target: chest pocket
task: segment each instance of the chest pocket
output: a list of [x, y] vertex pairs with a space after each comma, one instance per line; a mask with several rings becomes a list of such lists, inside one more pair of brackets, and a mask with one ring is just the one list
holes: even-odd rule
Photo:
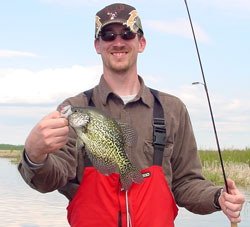
[[[144, 165], [148, 167], [153, 165], [162, 166], [163, 158], [163, 156], [167, 155], [171, 156], [171, 153], [168, 152], [168, 146], [166, 147], [166, 143], [167, 139], [166, 124], [164, 117], [164, 112], [158, 96], [158, 91], [150, 88], [150, 90], [154, 97], [153, 117], [152, 122], [153, 130], [152, 135], [153, 133], [153, 139], [152, 143], [145, 141], [144, 145], [143, 150], [145, 154], [145, 161]], [[91, 98], [93, 92], [93, 88], [84, 92], [87, 97], [89, 106], [95, 106]]]

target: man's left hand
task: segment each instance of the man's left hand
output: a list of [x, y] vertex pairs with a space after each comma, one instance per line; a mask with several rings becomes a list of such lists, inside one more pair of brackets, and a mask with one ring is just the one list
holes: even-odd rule
[[220, 197], [219, 198], [219, 203], [221, 207], [222, 210], [228, 218], [232, 223], [239, 223], [241, 220], [240, 213], [242, 209], [245, 199], [244, 195], [238, 190], [235, 184], [231, 179], [227, 179], [227, 181], [229, 193], [226, 192], [226, 188], [224, 188], [222, 193]]

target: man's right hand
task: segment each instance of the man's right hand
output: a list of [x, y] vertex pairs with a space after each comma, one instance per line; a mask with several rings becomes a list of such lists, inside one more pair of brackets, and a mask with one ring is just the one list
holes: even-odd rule
[[27, 155], [31, 162], [38, 164], [44, 162], [46, 158], [48, 153], [53, 153], [57, 151], [61, 148], [67, 143], [69, 130], [68, 121], [66, 118], [61, 117], [59, 111], [54, 111], [48, 115], [43, 118], [31, 131], [25, 142], [25, 151]]

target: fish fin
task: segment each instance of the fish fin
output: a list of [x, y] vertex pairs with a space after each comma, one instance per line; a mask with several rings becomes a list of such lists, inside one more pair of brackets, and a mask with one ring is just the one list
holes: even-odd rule
[[141, 173], [137, 168], [132, 165], [131, 164], [128, 168], [124, 168], [127, 170], [125, 172], [120, 174], [120, 177], [122, 186], [125, 190], [129, 190], [133, 182], [139, 184], [141, 184], [144, 180], [144, 179]]
[[136, 145], [137, 141], [137, 134], [135, 130], [136, 129], [134, 129], [129, 125], [125, 123], [118, 121], [117, 121], [120, 127], [121, 127], [121, 132], [122, 130], [123, 137], [125, 141], [125, 146], [132, 147], [134, 147]]
[[103, 160], [103, 158], [99, 158], [92, 153], [87, 149], [86, 148], [87, 154], [93, 165], [97, 170], [99, 172], [106, 176], [112, 174], [110, 173], [114, 173], [117, 165], [115, 162], [107, 161], [108, 160]]
[[81, 139], [78, 138], [76, 141], [76, 151], [79, 152], [80, 152], [83, 147], [84, 147], [84, 144]]

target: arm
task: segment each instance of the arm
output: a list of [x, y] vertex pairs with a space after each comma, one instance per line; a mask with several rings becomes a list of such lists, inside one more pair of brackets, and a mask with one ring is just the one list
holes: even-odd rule
[[[192, 212], [202, 214], [207, 214], [216, 211], [217, 204], [215, 204], [215, 196], [220, 188], [216, 186], [209, 181], [205, 180], [202, 174], [202, 168], [199, 156], [197, 151], [196, 144], [190, 120], [186, 108], [183, 108], [180, 112], [179, 124], [177, 128], [175, 136], [174, 149], [172, 158], [173, 180], [173, 190], [177, 204], [186, 208]], [[240, 214], [245, 199], [242, 193], [237, 188], [232, 180], [228, 179], [229, 193], [227, 193], [225, 187], [219, 199], [219, 206], [232, 223], [237, 223], [241, 221]]]
[[[75, 177], [76, 161], [76, 156], [74, 146], [75, 142], [74, 137], [74, 132], [69, 132], [68, 121], [65, 119], [60, 117], [60, 112], [55, 111], [43, 118], [32, 130], [26, 140], [25, 144], [24, 155], [18, 166], [19, 171], [26, 182], [33, 188], [41, 192], [48, 192], [59, 188], [65, 185], [69, 179], [73, 179]], [[37, 167], [30, 166], [26, 159], [26, 155], [33, 164], [42, 164]]]
[[204, 179], [202, 175], [202, 167], [199, 156], [191, 124], [188, 113], [184, 105], [183, 105], [179, 112], [179, 116], [175, 116], [178, 118], [177, 122], [179, 122], [175, 130], [174, 141], [174, 145], [172, 159], [173, 181], [173, 190], [177, 204], [184, 207], [193, 213], [206, 214], [216, 211], [216, 209], [214, 206], [214, 196], [219, 188], [215, 186], [209, 181]]

